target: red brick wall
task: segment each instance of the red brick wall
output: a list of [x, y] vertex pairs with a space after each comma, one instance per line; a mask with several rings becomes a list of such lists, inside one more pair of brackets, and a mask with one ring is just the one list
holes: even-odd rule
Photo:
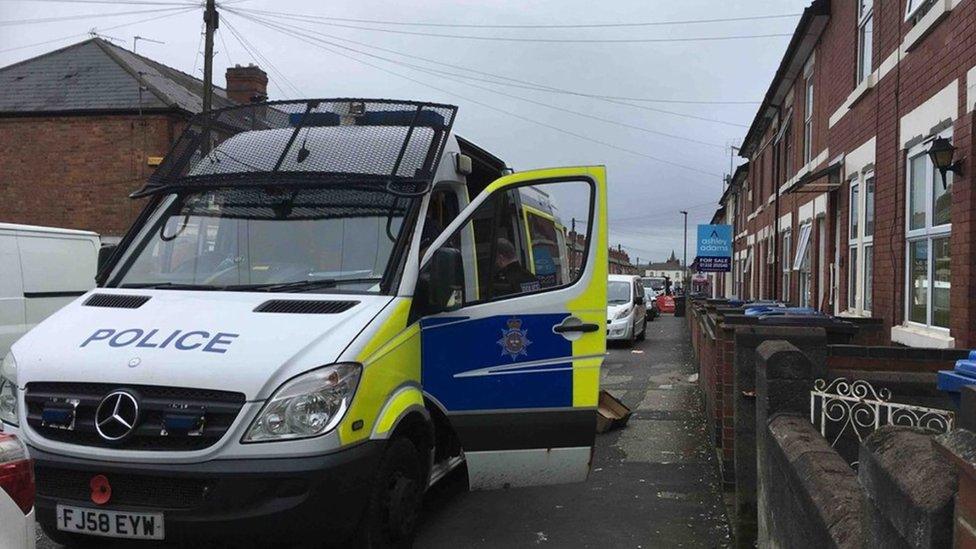
[[0, 221], [91, 230], [106, 236], [121, 236], [143, 206], [143, 201], [129, 199], [128, 195], [141, 187], [153, 168], [147, 165], [147, 156], [164, 156], [181, 128], [180, 118], [168, 115], [100, 115], [93, 116], [31, 117], [0, 118]]
[[[831, 129], [828, 118], [842, 106], [856, 86], [857, 25], [854, 1], [832, 1], [830, 19], [815, 50], [813, 74], [815, 88], [813, 156], [828, 148], [828, 162], [876, 137], [875, 166], [875, 215], [873, 297], [873, 315], [882, 319], [886, 333], [904, 321], [906, 155], [900, 147], [899, 120], [953, 81], [958, 79], [960, 116], [953, 125], [953, 140], [958, 157], [964, 157], [963, 175], [954, 177], [952, 208], [951, 263], [952, 276], [950, 329], [958, 348], [976, 347], [976, 225], [976, 193], [972, 188], [973, 158], [976, 153], [976, 123], [965, 107], [966, 72], [976, 64], [976, 2], [962, 1], [907, 56], [872, 89], [867, 91]], [[839, 209], [840, 257], [836, 270], [837, 298], [841, 310], [847, 309], [849, 188], [846, 182], [830, 196], [827, 213], [826, 266], [834, 261], [834, 217]], [[874, 1], [874, 70], [901, 44], [912, 25], [903, 21], [906, 0]], [[746, 215], [761, 205], [763, 209], [753, 220], [737, 227], [737, 233], [744, 228], [751, 234], [776, 223], [772, 205], [766, 202], [773, 191], [770, 185], [760, 180], [760, 170], [750, 170], [747, 186], [753, 189], [753, 209], [746, 200]], [[803, 166], [804, 79], [800, 76], [793, 82], [793, 164], [796, 170]], [[798, 207], [815, 198], [813, 194], [791, 194], [780, 197], [779, 215], [793, 211], [793, 250], [795, 254], [798, 230]], [[759, 141], [760, 145], [750, 162], [765, 163], [773, 154], [771, 142], [778, 128], [771, 126]], [[796, 300], [799, 276], [794, 272], [791, 277], [791, 296]], [[794, 175], [779, 169], [775, 188]], [[814, 269], [819, 248], [814, 231], [811, 242]], [[761, 298], [774, 297], [771, 284], [766, 284]], [[736, 241], [737, 251], [744, 248], [746, 240]]]
[[704, 306], [693, 302], [690, 317], [692, 332], [692, 340], [697, 357], [699, 368], [699, 385], [703, 391], [706, 419], [706, 429], [718, 453], [724, 482], [731, 482], [734, 477], [734, 415], [732, 393], [734, 385], [733, 371], [734, 353], [733, 332], [719, 324], [712, 332], [706, 328], [706, 311]]

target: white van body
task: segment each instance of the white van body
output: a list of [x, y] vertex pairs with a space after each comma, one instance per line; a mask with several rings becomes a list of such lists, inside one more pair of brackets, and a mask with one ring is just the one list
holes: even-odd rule
[[0, 223], [0, 355], [6, 355], [13, 343], [33, 327], [56, 311], [94, 287], [99, 245], [99, 235], [93, 232], [27, 225]]
[[640, 277], [635, 275], [609, 275], [608, 280], [609, 287], [607, 313], [607, 340], [626, 340], [632, 344], [636, 340], [641, 340], [646, 336], [647, 320], [647, 306], [644, 288]]
[[[463, 462], [471, 489], [585, 481], [594, 444], [600, 369], [606, 348], [607, 192], [603, 166], [578, 166], [509, 173], [501, 161], [451, 133], [455, 107], [415, 102], [336, 99], [250, 105], [225, 111], [188, 129], [162, 166], [176, 175], [150, 178], [146, 208], [98, 275], [98, 288], [59, 310], [15, 344], [0, 365], [0, 418], [29, 445], [37, 470], [37, 521], [53, 540], [68, 543], [100, 536], [197, 544], [240, 538], [256, 546], [354, 538], [367, 547], [408, 547], [426, 487]], [[557, 202], [565, 215], [573, 205], [590, 219], [582, 255], [573, 269]], [[204, 138], [216, 125], [245, 128], [212, 145]]]

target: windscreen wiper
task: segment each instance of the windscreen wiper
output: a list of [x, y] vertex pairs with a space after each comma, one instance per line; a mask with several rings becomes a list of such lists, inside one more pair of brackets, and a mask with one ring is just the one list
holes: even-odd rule
[[146, 289], [162, 289], [185, 290], [204, 290], [213, 291], [223, 289], [218, 286], [199, 284], [173, 283], [171, 282], [160, 282], [156, 283], [130, 283], [118, 285], [121, 288]]
[[374, 282], [382, 279], [379, 277], [370, 277], [366, 278], [325, 279], [303, 280], [282, 283], [264, 284], [238, 285], [224, 287], [223, 290], [238, 291], [284, 292], [301, 292], [324, 288], [331, 288], [340, 284], [353, 283]]

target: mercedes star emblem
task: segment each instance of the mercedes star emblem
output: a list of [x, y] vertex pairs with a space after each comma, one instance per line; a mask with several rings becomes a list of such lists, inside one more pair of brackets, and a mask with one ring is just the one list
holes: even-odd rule
[[103, 398], [96, 411], [95, 426], [99, 435], [107, 441], [119, 441], [128, 435], [135, 429], [139, 414], [138, 402], [134, 396], [125, 390], [118, 390], [112, 392]]

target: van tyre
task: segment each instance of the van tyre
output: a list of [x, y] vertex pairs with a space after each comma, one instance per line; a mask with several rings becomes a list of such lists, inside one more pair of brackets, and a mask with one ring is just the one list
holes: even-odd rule
[[641, 326], [643, 326], [637, 338], [638, 341], [644, 341], [646, 338], [647, 322], [646, 315]]
[[377, 549], [393, 548], [397, 549], [411, 548], [421, 508], [424, 491], [424, 470], [417, 447], [406, 438], [395, 438], [388, 445], [373, 480], [369, 500], [355, 540], [355, 547]]

